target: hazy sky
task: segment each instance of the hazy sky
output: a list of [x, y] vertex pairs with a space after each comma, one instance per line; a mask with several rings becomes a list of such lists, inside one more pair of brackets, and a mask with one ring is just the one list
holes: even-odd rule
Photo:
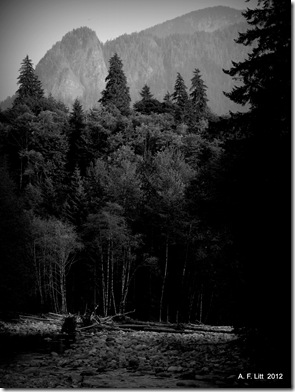
[[257, 4], [257, 0], [252, 0], [248, 3], [243, 0], [0, 0], [0, 101], [14, 94], [17, 88], [16, 84], [20, 66], [23, 59], [28, 54], [35, 67], [39, 61], [56, 42], [61, 40], [64, 35], [75, 28], [86, 26], [94, 30], [101, 42], [113, 39], [125, 33], [130, 33], [142, 30], [165, 21], [198, 9], [219, 5], [224, 5], [239, 9], [243, 9]]

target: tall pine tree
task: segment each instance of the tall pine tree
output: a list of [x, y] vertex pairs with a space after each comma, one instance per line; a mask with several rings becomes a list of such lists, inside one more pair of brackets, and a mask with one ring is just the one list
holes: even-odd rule
[[207, 87], [201, 77], [200, 70], [196, 68], [194, 71], [194, 75], [192, 79], [191, 78], [190, 97], [193, 104], [193, 107], [196, 113], [199, 118], [203, 117], [206, 111], [207, 107], [207, 100], [208, 102], [206, 91]]
[[134, 109], [139, 112], [143, 114], [147, 114], [148, 115], [152, 113], [161, 113], [162, 111], [162, 106], [160, 102], [154, 98], [153, 99], [153, 95], [150, 91], [150, 90], [149, 86], [145, 84], [140, 93], [142, 99], [134, 104]]
[[175, 113], [175, 121], [178, 122], [184, 122], [185, 120], [186, 115], [186, 111], [188, 104], [189, 99], [188, 97], [187, 88], [185, 84], [184, 80], [180, 73], [178, 71], [174, 89], [174, 91], [172, 95], [174, 103], [176, 104]]
[[68, 164], [68, 168], [70, 172], [73, 172], [76, 166], [78, 166], [84, 176], [86, 171], [85, 154], [85, 144], [83, 136], [84, 130], [86, 126], [85, 117], [82, 106], [79, 100], [77, 98], [73, 105], [73, 109], [70, 116], [69, 125], [70, 125], [69, 132], [69, 141]]
[[20, 70], [20, 74], [18, 80], [19, 87], [16, 93], [17, 95], [14, 101], [14, 105], [21, 104], [23, 103], [28, 105], [29, 107], [36, 106], [39, 100], [44, 97], [44, 92], [40, 81], [35, 73], [32, 62], [28, 54], [22, 62]]
[[[232, 62], [233, 66], [230, 70], [223, 71], [241, 82], [239, 86], [237, 86], [230, 92], [224, 94], [235, 102], [244, 105], [249, 103], [252, 115], [263, 121], [265, 125], [260, 131], [266, 131], [269, 136], [271, 129], [278, 133], [290, 133], [290, 121], [291, 113], [290, 109], [291, 89], [291, 74], [290, 70], [291, 60], [291, 8], [290, 3], [286, 2], [281, 3], [271, 0], [258, 0], [258, 7], [255, 9], [248, 9], [243, 13], [246, 19], [251, 28], [244, 33], [240, 33], [236, 42], [248, 46], [253, 45], [253, 49], [246, 60], [239, 62]], [[284, 125], [282, 128], [282, 121]]]
[[231, 199], [229, 188], [226, 196], [232, 202], [235, 242], [239, 244], [239, 258], [243, 260], [244, 268], [245, 291], [242, 305], [244, 321], [257, 328], [271, 349], [275, 358], [280, 358], [273, 371], [284, 371], [284, 380], [288, 383], [290, 359], [291, 293], [291, 245], [290, 241], [291, 225], [291, 136], [291, 104], [291, 6], [289, 2], [279, 2], [271, 0], [258, 0], [258, 6], [254, 9], [247, 9], [244, 14], [250, 27], [246, 32], [239, 35], [237, 42], [246, 46], [252, 46], [252, 50], [244, 61], [234, 62], [232, 68], [225, 72], [240, 82], [227, 96], [237, 103], [249, 105], [250, 109], [246, 114], [234, 116], [235, 128], [243, 131], [243, 139], [239, 140], [237, 133], [235, 141], [229, 141], [225, 146], [225, 151], [232, 164], [226, 166], [236, 193], [235, 200]]
[[127, 85], [127, 80], [123, 70], [123, 66], [122, 62], [116, 52], [109, 60], [109, 72], [105, 80], [106, 82], [106, 88], [101, 92], [102, 96], [98, 101], [104, 106], [113, 105], [124, 115], [128, 115], [130, 111], [130, 104], [131, 100], [129, 92], [129, 88]]

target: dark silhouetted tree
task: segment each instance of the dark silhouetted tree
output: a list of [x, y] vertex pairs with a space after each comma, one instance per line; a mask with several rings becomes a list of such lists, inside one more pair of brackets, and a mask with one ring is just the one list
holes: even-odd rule
[[18, 80], [19, 87], [16, 93], [17, 95], [14, 101], [14, 106], [18, 104], [26, 104], [30, 107], [36, 107], [39, 99], [40, 101], [44, 96], [44, 92], [40, 81], [35, 73], [32, 62], [28, 54], [22, 62], [19, 75]]
[[194, 110], [199, 118], [200, 118], [205, 114], [207, 107], [207, 100], [208, 102], [206, 91], [207, 87], [204, 83], [201, 77], [200, 71], [199, 69], [195, 69], [193, 78], [191, 80], [190, 95], [189, 93], [193, 106]]
[[189, 96], [188, 98], [187, 88], [185, 84], [184, 80], [180, 73], [177, 73], [177, 76], [174, 88], [174, 91], [172, 95], [174, 103], [176, 104], [175, 115], [175, 120], [178, 122], [184, 122], [186, 115], [186, 109], [188, 104]]
[[[291, 245], [290, 241], [291, 219], [291, 205], [290, 201], [291, 189], [291, 113], [290, 109], [291, 95], [291, 6], [289, 2], [278, 2], [270, 0], [258, 0], [258, 6], [254, 9], [247, 9], [244, 14], [250, 27], [246, 32], [239, 35], [237, 42], [246, 46], [251, 46], [252, 50], [244, 61], [234, 62], [230, 70], [224, 71], [240, 83], [230, 93], [226, 93], [234, 102], [250, 106], [250, 111], [244, 115], [233, 116], [236, 131], [236, 140], [229, 140], [226, 144], [226, 154], [223, 166], [227, 171], [228, 190], [224, 196], [230, 204], [235, 236], [235, 242], [239, 247], [240, 257], [243, 261], [245, 274], [245, 285], [242, 316], [247, 324], [258, 329], [264, 339], [268, 339], [275, 357], [285, 359], [288, 367], [291, 356], [287, 354], [290, 346], [289, 324], [291, 325], [291, 283], [290, 279], [291, 269]], [[283, 361], [276, 367], [283, 369]], [[235, 199], [229, 194], [235, 191]]]
[[80, 100], [76, 99], [73, 105], [73, 109], [70, 116], [69, 125], [69, 141], [68, 164], [69, 169], [72, 173], [78, 164], [81, 174], [85, 174], [86, 169], [85, 164], [85, 145], [83, 136], [84, 130], [86, 126], [85, 120], [85, 116]]
[[138, 112], [142, 113], [142, 114], [161, 113], [162, 111], [162, 107], [161, 103], [157, 100], [153, 98], [153, 96], [150, 91], [150, 88], [146, 85], [145, 84], [140, 93], [142, 99], [134, 104], [134, 109]]
[[104, 106], [113, 105], [124, 115], [129, 114], [130, 108], [130, 104], [131, 100], [129, 92], [129, 88], [127, 85], [127, 80], [125, 74], [123, 70], [123, 66], [122, 62], [116, 52], [109, 60], [109, 72], [105, 80], [106, 82], [106, 88], [101, 92], [102, 96], [98, 101]]

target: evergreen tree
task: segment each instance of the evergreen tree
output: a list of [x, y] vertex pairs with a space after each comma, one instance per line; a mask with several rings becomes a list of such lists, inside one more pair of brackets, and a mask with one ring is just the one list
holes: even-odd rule
[[131, 100], [129, 92], [129, 88], [127, 85], [127, 80], [123, 70], [123, 66], [122, 62], [116, 52], [109, 60], [109, 72], [105, 80], [106, 82], [106, 87], [102, 92], [102, 96], [98, 101], [104, 106], [113, 105], [120, 110], [121, 114], [125, 115], [129, 114], [130, 110], [130, 104]]
[[153, 98], [153, 95], [151, 94], [149, 86], [145, 84], [140, 93], [140, 94], [142, 98], [142, 100], [149, 100]]
[[30, 108], [33, 104], [35, 107], [39, 100], [44, 97], [44, 93], [41, 82], [38, 79], [37, 75], [36, 75], [33, 67], [32, 62], [28, 55], [27, 55], [23, 61], [20, 70], [20, 74], [18, 80], [19, 87], [16, 93], [18, 95], [14, 101], [14, 106], [21, 103], [27, 104]]
[[84, 222], [85, 217], [86, 213], [86, 194], [84, 186], [84, 182], [79, 170], [78, 166], [76, 166], [72, 175], [70, 184], [68, 188], [67, 199], [63, 207], [65, 216], [68, 221], [73, 224], [79, 229]]
[[186, 115], [186, 110], [188, 103], [189, 99], [186, 86], [183, 78], [179, 72], [178, 71], [174, 89], [174, 91], [172, 95], [174, 101], [176, 105], [175, 114], [175, 120], [178, 122], [184, 122]]
[[173, 95], [169, 93], [169, 92], [168, 90], [163, 99], [163, 102], [172, 103], [173, 97]]
[[[273, 355], [281, 361], [275, 365], [277, 369], [284, 369], [284, 373], [288, 375], [290, 360], [290, 338], [288, 326], [291, 325], [291, 288], [289, 279], [291, 272], [291, 245], [290, 241], [291, 217], [290, 201], [291, 189], [291, 140], [290, 136], [291, 114], [290, 110], [291, 94], [291, 3], [268, 0], [258, 0], [258, 8], [246, 10], [244, 15], [251, 26], [245, 33], [239, 35], [237, 42], [246, 46], [252, 46], [252, 50], [246, 59], [240, 62], [233, 62], [233, 67], [225, 72], [241, 83], [226, 95], [236, 102], [242, 104], [249, 104], [250, 108], [249, 112], [243, 115], [232, 116], [236, 131], [235, 140], [228, 141], [225, 146], [225, 160], [222, 167], [227, 169], [225, 180], [229, 186], [223, 197], [229, 201], [235, 237], [235, 242], [239, 247], [238, 251], [243, 262], [245, 284], [242, 302], [244, 322], [257, 329], [267, 344], [272, 347]], [[238, 130], [243, 132], [243, 139], [239, 138]], [[234, 191], [235, 198], [229, 195]]]
[[152, 94], [151, 94], [149, 86], [146, 85], [145, 84], [140, 93], [142, 99], [134, 104], [134, 110], [143, 114], [147, 114], [148, 115], [152, 113], [161, 113], [162, 111], [162, 106], [160, 102], [158, 100], [154, 99]]
[[199, 69], [195, 69], [193, 78], [191, 80], [190, 97], [193, 104], [194, 109], [198, 117], [200, 118], [205, 114], [207, 106], [207, 100], [208, 102], [206, 91], [207, 87], [204, 83], [201, 77]]
[[69, 132], [69, 143], [68, 164], [69, 170], [73, 172], [77, 164], [80, 169], [83, 175], [86, 171], [84, 155], [85, 154], [83, 134], [86, 126], [84, 112], [80, 100], [76, 99], [73, 105], [73, 109], [71, 113], [69, 123], [70, 127]]
[[172, 113], [174, 111], [175, 107], [174, 103], [173, 102], [173, 95], [169, 93], [169, 91], [168, 90], [163, 99], [162, 106], [162, 111], [165, 113]]
[[[281, 3], [270, 0], [258, 0], [258, 8], [245, 10], [244, 15], [251, 28], [244, 33], [240, 33], [237, 42], [246, 46], [253, 45], [253, 49], [246, 60], [239, 62], [232, 62], [233, 66], [230, 70], [224, 70], [224, 72], [242, 82], [230, 92], [224, 94], [235, 102], [243, 105], [249, 104], [253, 115], [257, 116], [268, 124], [263, 127], [269, 134], [269, 130], [275, 128], [277, 132], [284, 131], [290, 132], [290, 123], [291, 75], [290, 71], [291, 57], [291, 7], [289, 3], [285, 2]], [[282, 128], [282, 120], [285, 124]]]

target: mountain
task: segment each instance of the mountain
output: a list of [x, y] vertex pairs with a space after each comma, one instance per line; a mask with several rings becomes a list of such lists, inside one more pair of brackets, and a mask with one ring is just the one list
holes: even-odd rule
[[207, 89], [207, 94], [209, 101], [209, 105], [216, 114], [224, 114], [230, 111], [241, 110], [241, 107], [224, 96], [223, 91], [230, 91], [234, 85], [232, 78], [225, 74], [222, 69], [231, 68], [231, 61], [240, 61], [245, 58], [248, 49], [235, 43], [234, 39], [238, 37], [238, 32], [246, 31], [247, 23], [238, 23], [210, 32], [199, 31], [192, 34], [174, 34], [163, 38], [159, 38], [145, 31], [130, 35], [124, 35], [106, 43], [103, 49], [106, 63], [116, 51], [122, 60], [133, 103], [141, 98], [139, 94], [145, 83], [149, 86], [156, 99], [162, 100], [167, 91], [173, 92], [177, 71], [181, 74], [188, 88], [195, 68], [199, 68]]
[[36, 66], [36, 72], [47, 94], [51, 93], [55, 98], [62, 100], [69, 108], [78, 97], [85, 109], [95, 106], [105, 86], [105, 79], [108, 73], [109, 59], [116, 52], [122, 60], [124, 70], [130, 90], [131, 99], [133, 103], [140, 99], [140, 92], [143, 86], [147, 84], [155, 98], [162, 100], [167, 91], [173, 92], [177, 71], [181, 74], [188, 88], [195, 68], [199, 68], [207, 89], [208, 103], [214, 113], [221, 115], [232, 111], [244, 110], [224, 96], [223, 91], [230, 91], [235, 82], [221, 70], [231, 68], [231, 61], [240, 61], [244, 59], [250, 49], [238, 44], [233, 41], [238, 37], [238, 33], [247, 30], [247, 25], [240, 11], [227, 7], [218, 6], [195, 11], [152, 27], [137, 33], [125, 34], [104, 44], [100, 42], [95, 32], [86, 27], [76, 29], [68, 33], [48, 51]]
[[79, 97], [83, 103], [85, 107], [91, 107], [100, 97], [100, 92], [105, 88], [105, 79], [108, 72], [103, 53], [102, 45], [94, 32], [88, 28], [78, 28], [65, 35], [62, 40], [54, 45], [39, 62], [36, 67], [36, 72], [42, 83], [45, 92], [50, 93], [57, 99], [59, 99], [68, 105], [72, 104], [75, 98]]
[[218, 30], [233, 24], [244, 22], [244, 18], [239, 10], [233, 9], [229, 7], [221, 6], [217, 6], [194, 11], [171, 20], [162, 23], [145, 30], [146, 33], [149, 33], [160, 38], [163, 38], [173, 34], [192, 34], [198, 31], [211, 32]]

